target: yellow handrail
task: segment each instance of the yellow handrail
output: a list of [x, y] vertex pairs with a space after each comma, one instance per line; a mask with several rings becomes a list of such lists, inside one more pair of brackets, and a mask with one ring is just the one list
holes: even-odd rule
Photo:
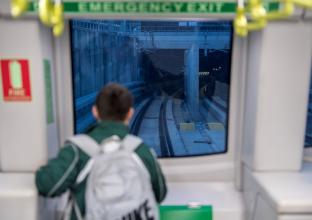
[[275, 12], [271, 12], [267, 13], [267, 16], [266, 16], [268, 20], [277, 20], [289, 17], [290, 16], [294, 13], [295, 7], [294, 8], [293, 0], [283, 0], [283, 8], [280, 10]]
[[63, 10], [64, 12], [63, 4], [60, 2], [56, 3], [55, 3], [53, 16], [52, 17], [51, 19], [53, 24], [54, 24], [53, 28], [53, 32], [54, 36], [60, 36], [62, 33], [64, 29], [64, 25]]
[[234, 21], [234, 25], [235, 33], [240, 36], [243, 37], [247, 36], [248, 34], [248, 27], [247, 29], [248, 23], [247, 18], [245, 14], [245, 9], [241, 7], [239, 7], [237, 8], [236, 17]]
[[[248, 0], [247, 5], [249, 9], [251, 17], [251, 21], [248, 21], [247, 18], [243, 0], [239, 0], [236, 15], [234, 22], [235, 32], [240, 36], [247, 36], [249, 31], [258, 30], [262, 29], [266, 26], [268, 21], [272, 20], [276, 20], [286, 18], [290, 16], [294, 13], [295, 6], [299, 6], [308, 9], [312, 8], [312, 0], [277, 0], [281, 3], [283, 3], [282, 9], [272, 12], [267, 12], [264, 7], [263, 0]], [[55, 3], [50, 0], [39, 0], [39, 17], [43, 24], [48, 26], [53, 27], [53, 34], [56, 36], [60, 36], [62, 33], [64, 28], [63, 13], [64, 9], [61, 0], [54, 0], [58, 2]], [[28, 4], [28, 0], [11, 0], [11, 13], [13, 17], [17, 17], [27, 10]]]
[[257, 20], [261, 20], [266, 18], [267, 14], [266, 9], [265, 9], [261, 0], [251, 0], [248, 2], [248, 6], [249, 6], [252, 19]]
[[52, 26], [53, 25], [52, 21], [53, 11], [53, 5], [51, 1], [52, 0], [40, 0], [39, 3], [39, 17], [42, 23], [48, 26]]
[[278, 11], [268, 12], [266, 11], [263, 4], [263, 0], [250, 0], [247, 2], [247, 6], [250, 12], [251, 17], [251, 21], [247, 20], [246, 12], [244, 6], [241, 1], [238, 2], [238, 6], [236, 14], [236, 17], [234, 21], [234, 25], [236, 34], [243, 37], [247, 36], [249, 31], [258, 30], [264, 28], [267, 24], [268, 21], [272, 20], [276, 20], [286, 18], [290, 16], [294, 13], [295, 6], [299, 6], [307, 9], [312, 8], [312, 0], [279, 0], [280, 3], [283, 3], [283, 7]]
[[256, 20], [252, 21], [253, 22], [248, 22], [247, 17], [245, 13], [245, 8], [239, 7], [238, 6], [236, 17], [234, 21], [234, 26], [236, 34], [242, 37], [243, 37], [247, 36], [249, 31], [261, 30], [262, 29], [267, 25], [267, 21], [264, 16], [259, 14]]
[[301, 7], [308, 9], [312, 9], [312, 0], [292, 0], [294, 4], [295, 4]]

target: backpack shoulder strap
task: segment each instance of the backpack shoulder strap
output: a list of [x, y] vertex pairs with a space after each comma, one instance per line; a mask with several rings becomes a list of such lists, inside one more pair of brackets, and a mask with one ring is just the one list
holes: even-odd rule
[[135, 151], [135, 150], [138, 146], [142, 144], [142, 139], [136, 136], [129, 134], [127, 135], [126, 135], [122, 141], [122, 143], [121, 143], [124, 149], [131, 152]]
[[73, 144], [78, 147], [91, 157], [95, 156], [98, 152], [100, 148], [98, 143], [86, 134], [80, 134], [71, 137], [66, 140], [67, 143]]
[[142, 139], [136, 136], [129, 134], [122, 140], [122, 145], [124, 149], [131, 152], [132, 153], [132, 157], [139, 167], [145, 176], [149, 179], [151, 179], [150, 175], [147, 169], [139, 156], [135, 153], [134, 152], [136, 148], [140, 146], [143, 142]]
[[100, 149], [100, 145], [97, 142], [87, 135], [83, 134], [79, 134], [71, 137], [67, 139], [67, 143], [73, 144], [78, 147], [91, 157], [90, 158], [89, 160], [82, 170], [81, 170], [76, 179], [76, 183], [77, 185], [83, 181], [89, 173], [91, 170], [94, 162], [93, 157], [98, 153]]

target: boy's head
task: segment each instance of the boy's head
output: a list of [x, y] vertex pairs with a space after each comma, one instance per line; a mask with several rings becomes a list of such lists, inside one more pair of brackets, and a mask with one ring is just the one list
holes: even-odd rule
[[115, 83], [111, 83], [106, 86], [101, 90], [97, 96], [95, 105], [92, 110], [94, 117], [99, 120], [107, 120], [118, 121], [123, 122], [127, 124], [131, 118], [133, 114], [133, 97], [127, 88]]

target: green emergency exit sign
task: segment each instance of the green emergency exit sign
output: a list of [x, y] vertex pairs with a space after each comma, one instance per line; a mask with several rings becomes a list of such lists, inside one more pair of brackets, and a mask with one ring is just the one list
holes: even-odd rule
[[[94, 14], [98, 13], [117, 14], [134, 14], [138, 13], [143, 14], [157, 14], [161, 13], [178, 14], [194, 14], [217, 13], [221, 13], [225, 14], [230, 13], [235, 13], [237, 5], [237, 3], [232, 1], [227, 2], [223, 1], [165, 1], [75, 1], [63, 1], [65, 13], [89, 13]], [[265, 3], [265, 5], [268, 11], [277, 10], [279, 7], [279, 3], [275, 2]], [[28, 11], [30, 12], [34, 12], [38, 11], [38, 1], [34, 2], [31, 2]]]

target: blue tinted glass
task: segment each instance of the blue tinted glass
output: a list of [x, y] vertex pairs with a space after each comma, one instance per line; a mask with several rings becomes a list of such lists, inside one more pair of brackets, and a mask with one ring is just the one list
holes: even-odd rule
[[133, 94], [135, 98], [135, 113], [130, 124], [131, 132], [141, 137], [145, 143], [154, 149], [159, 157], [176, 157], [226, 153], [230, 79], [232, 37], [232, 22], [212, 22], [136, 21], [115, 21], [73, 20], [71, 24], [75, 122], [75, 133], [83, 133], [95, 123], [91, 113], [91, 107], [94, 103], [97, 92], [106, 84], [110, 82], [117, 82], [127, 87]]
[[307, 120], [306, 128], [305, 141], [305, 147], [312, 147], [312, 67], [311, 70], [311, 78], [310, 82], [309, 99], [308, 105]]

